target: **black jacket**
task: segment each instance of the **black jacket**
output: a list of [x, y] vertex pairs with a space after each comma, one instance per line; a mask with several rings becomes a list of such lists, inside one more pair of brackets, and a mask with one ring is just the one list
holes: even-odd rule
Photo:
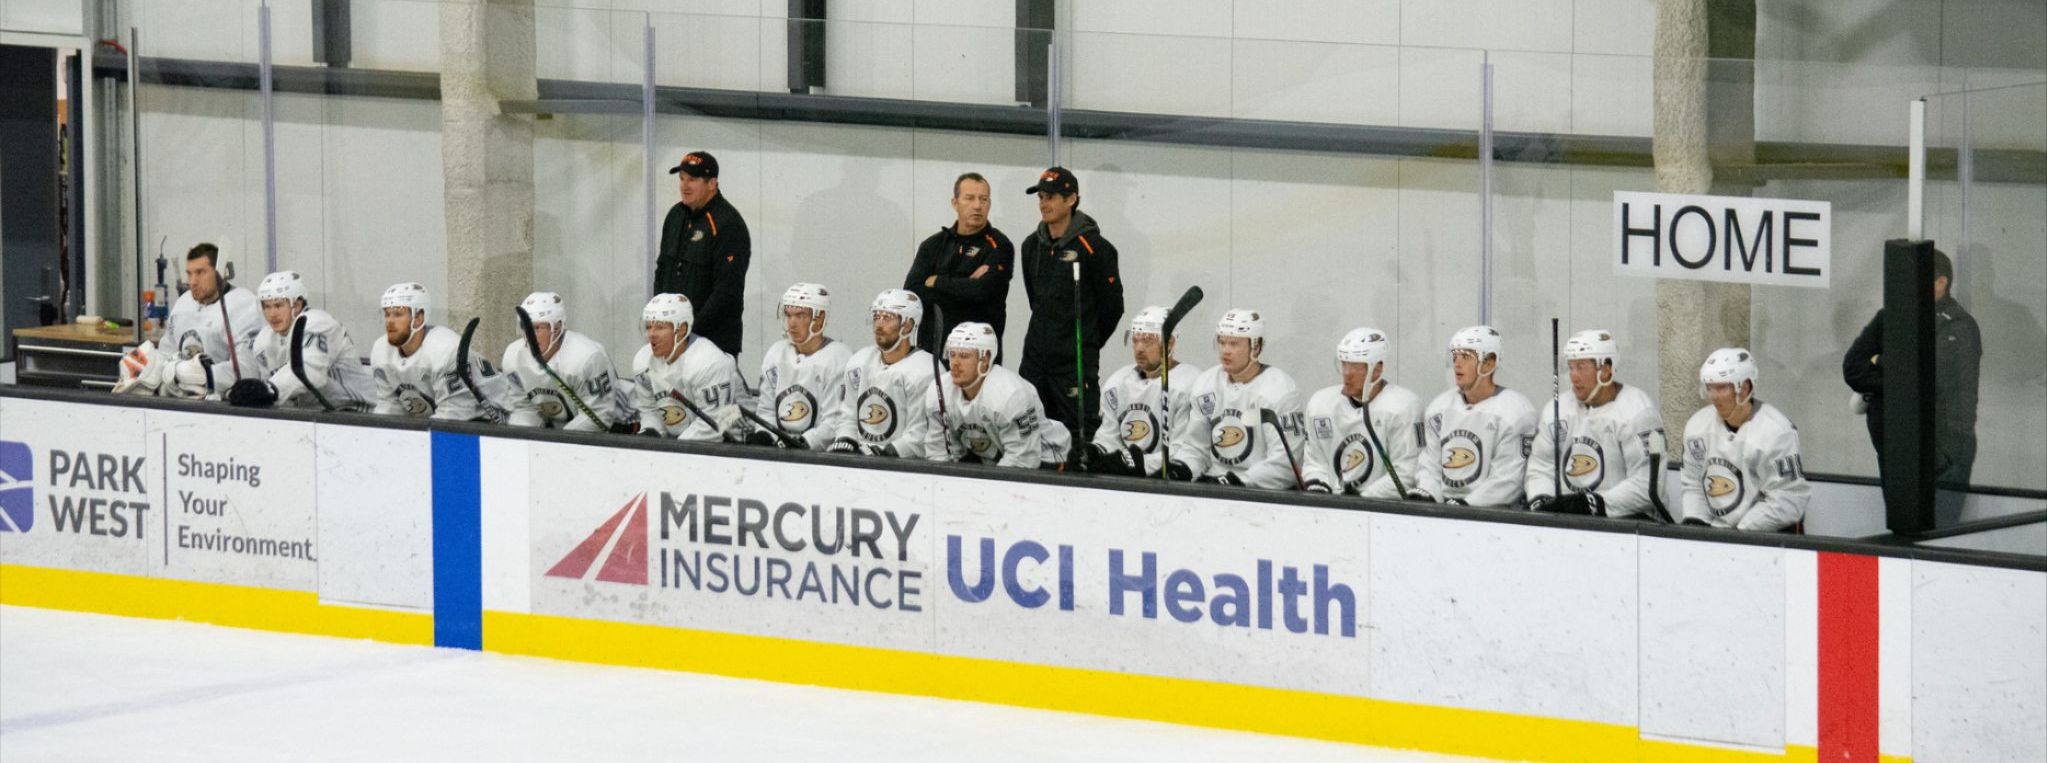
[[[949, 225], [924, 240], [918, 247], [913, 264], [905, 279], [903, 288], [916, 293], [926, 304], [941, 307], [946, 325], [931, 322], [921, 328], [923, 347], [935, 347], [957, 324], [970, 321], [992, 324], [999, 341], [1005, 330], [1007, 294], [1014, 267], [1015, 247], [999, 229], [989, 226], [974, 234], [960, 235]], [[983, 266], [989, 269], [977, 279], [972, 275]], [[925, 281], [935, 275], [934, 286], [925, 287]]]
[[710, 339], [723, 351], [737, 356], [741, 348], [743, 305], [746, 272], [750, 262], [750, 233], [738, 210], [719, 192], [698, 212], [679, 202], [670, 209], [664, 220], [656, 268], [655, 291], [659, 293], [681, 293], [691, 301], [695, 320], [691, 333]]
[[[1976, 445], [1975, 429], [1982, 348], [1980, 330], [1974, 318], [1950, 295], [1934, 304], [1936, 448], [1950, 459], [1966, 463], [1972, 461]], [[1876, 416], [1883, 387], [1881, 365], [1883, 313], [1880, 309], [1857, 337], [1844, 357], [1842, 369], [1845, 383], [1870, 402], [1869, 416]]]
[[[1075, 320], [1079, 316], [1087, 371], [1100, 374], [1099, 351], [1118, 327], [1125, 309], [1116, 248], [1102, 237], [1091, 217], [1076, 210], [1065, 234], [1054, 241], [1043, 223], [1021, 244], [1020, 265], [1031, 310], [1020, 371], [1025, 374], [1073, 369], [1075, 358]], [[1081, 263], [1078, 302], [1070, 262]]]

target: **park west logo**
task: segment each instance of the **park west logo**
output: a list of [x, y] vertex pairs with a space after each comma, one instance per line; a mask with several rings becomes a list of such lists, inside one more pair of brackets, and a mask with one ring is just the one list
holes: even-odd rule
[[[53, 449], [46, 452], [49, 472], [43, 497], [49, 507], [55, 532], [141, 540], [145, 538], [145, 515], [152, 507], [143, 479], [146, 457], [132, 455]], [[28, 457], [10, 448], [0, 449], [0, 469], [16, 480], [33, 469]], [[11, 483], [4, 499], [7, 514], [11, 520], [17, 508], [13, 494], [30, 492]], [[31, 523], [17, 523], [19, 531], [26, 531]]]
[[26, 443], [11, 441], [0, 441], [0, 532], [28, 532], [34, 525], [33, 462], [32, 452]]
[[543, 575], [550, 577], [584, 580], [598, 560], [604, 560], [596, 575], [596, 580], [644, 586], [648, 579], [646, 559], [647, 534], [645, 518], [647, 503], [646, 493], [642, 492], [630, 499], [595, 531], [581, 542]]

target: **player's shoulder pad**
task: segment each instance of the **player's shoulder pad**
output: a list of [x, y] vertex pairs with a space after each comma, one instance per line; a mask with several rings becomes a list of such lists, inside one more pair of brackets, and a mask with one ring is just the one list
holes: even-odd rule
[[1535, 407], [1528, 398], [1517, 390], [1510, 388], [1501, 388], [1490, 402], [1497, 401], [1496, 406], [1501, 414], [1516, 418], [1526, 416], [1532, 420], [1535, 416]]
[[1101, 388], [1106, 389], [1122, 385], [1138, 374], [1135, 364], [1127, 364], [1113, 371], [1102, 383]]
[[233, 311], [253, 310], [257, 312], [261, 312], [261, 304], [253, 289], [236, 286], [225, 293], [223, 298], [227, 301], [229, 309]]
[[838, 365], [843, 366], [853, 354], [853, 350], [845, 343], [828, 337], [824, 346], [818, 350], [815, 357]]
[[318, 333], [322, 334], [331, 332], [337, 329], [344, 329], [339, 322], [327, 311], [315, 308], [309, 308], [300, 313], [306, 320], [306, 330], [309, 334]]
[[1684, 433], [1686, 438], [1704, 437], [1710, 434], [1714, 427], [1721, 426], [1718, 414], [1715, 408], [1709, 404], [1699, 409], [1687, 420]]
[[1167, 371], [1176, 387], [1183, 387], [1184, 385], [1196, 383], [1207, 370], [1190, 363], [1182, 363]]
[[1306, 411], [1312, 415], [1325, 414], [1331, 411], [1340, 411], [1343, 400], [1342, 384], [1328, 386], [1315, 391], [1307, 400]]
[[1394, 411], [1406, 411], [1413, 415], [1418, 415], [1421, 409], [1421, 403], [1417, 395], [1407, 388], [1394, 384], [1388, 383], [1380, 392], [1373, 402], [1375, 408]]
[[1760, 403], [1751, 422], [1764, 426], [1764, 431], [1759, 433], [1775, 437], [1780, 437], [1787, 434], [1795, 435], [1796, 429], [1795, 424], [1775, 405], [1767, 403]]
[[1449, 410], [1461, 403], [1461, 394], [1459, 389], [1454, 385], [1431, 400], [1424, 410], [1427, 415], [1432, 415]]

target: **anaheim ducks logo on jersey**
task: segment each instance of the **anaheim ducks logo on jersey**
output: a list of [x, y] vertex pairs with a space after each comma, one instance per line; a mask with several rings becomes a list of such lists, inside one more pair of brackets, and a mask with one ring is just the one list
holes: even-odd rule
[[1746, 492], [1745, 475], [1738, 466], [1724, 458], [1716, 456], [1707, 459], [1702, 485], [1708, 505], [1716, 517], [1723, 516], [1743, 504]]
[[1446, 487], [1462, 488], [1469, 486], [1484, 474], [1485, 453], [1479, 437], [1475, 433], [1462, 429], [1457, 429], [1450, 432], [1443, 440], [1441, 467], [1443, 471], [1443, 480]]
[[984, 427], [977, 423], [969, 423], [961, 426], [956, 435], [957, 442], [965, 449], [978, 457], [985, 462], [992, 462], [1000, 460], [1001, 454], [1000, 442]]
[[1212, 429], [1211, 438], [1212, 449], [1218, 461], [1227, 466], [1235, 466], [1243, 464], [1255, 450], [1256, 430], [1243, 422], [1241, 412], [1235, 409], [1226, 409]]
[[678, 400], [672, 397], [665, 397], [660, 401], [658, 408], [664, 427], [677, 428], [684, 426], [690, 415], [688, 409]]
[[862, 438], [872, 443], [884, 443], [892, 439], [898, 428], [898, 408], [894, 400], [880, 388], [869, 388], [860, 395], [856, 403], [857, 428]]
[[1572, 439], [1563, 464], [1564, 475], [1568, 484], [1581, 491], [1588, 492], [1599, 489], [1606, 475], [1603, 445], [1594, 439], [1586, 436], [1580, 436]]
[[786, 432], [792, 434], [801, 434], [808, 431], [816, 422], [817, 404], [814, 395], [800, 385], [794, 385], [781, 391], [776, 398], [776, 416], [778, 425]]
[[1157, 444], [1159, 434], [1157, 419], [1149, 407], [1141, 403], [1134, 404], [1124, 411], [1120, 419], [1120, 432], [1124, 447], [1134, 446], [1147, 453], [1152, 452]]
[[176, 345], [178, 349], [178, 354], [181, 359], [192, 359], [204, 353], [204, 344], [196, 330], [186, 330], [179, 335]]
[[1347, 491], [1358, 491], [1373, 478], [1377, 463], [1369, 442], [1364, 433], [1352, 433], [1343, 439], [1333, 451], [1331, 466]]
[[531, 393], [532, 401], [537, 411], [544, 419], [551, 421], [567, 418], [568, 408], [561, 396], [556, 390], [548, 388], [536, 388]]
[[397, 384], [395, 390], [396, 398], [401, 409], [406, 416], [417, 417], [424, 417], [429, 416], [435, 412], [436, 406], [432, 397], [408, 382]]

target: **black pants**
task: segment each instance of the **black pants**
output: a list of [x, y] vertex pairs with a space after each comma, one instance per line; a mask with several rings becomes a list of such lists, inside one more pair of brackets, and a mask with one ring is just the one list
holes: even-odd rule
[[[1959, 521], [1963, 503], [1972, 475], [1975, 446], [1972, 436], [1967, 442], [1943, 442], [1942, 440], [1963, 438], [1942, 438], [1936, 435], [1935, 512], [1935, 527], [1952, 526]], [[1870, 400], [1871, 408], [1865, 416], [1867, 429], [1879, 456], [1879, 475], [1881, 480], [1884, 427], [1877, 408], [1879, 400]]]
[[1058, 421], [1071, 430], [1079, 420], [1083, 429], [1071, 433], [1072, 444], [1077, 448], [1091, 439], [1094, 431], [1101, 424], [1098, 380], [1093, 372], [1085, 377], [1085, 403], [1077, 402], [1075, 395], [1076, 373], [1072, 367], [1053, 371], [1035, 368], [1019, 372], [1035, 389], [1044, 408], [1046, 418]]

